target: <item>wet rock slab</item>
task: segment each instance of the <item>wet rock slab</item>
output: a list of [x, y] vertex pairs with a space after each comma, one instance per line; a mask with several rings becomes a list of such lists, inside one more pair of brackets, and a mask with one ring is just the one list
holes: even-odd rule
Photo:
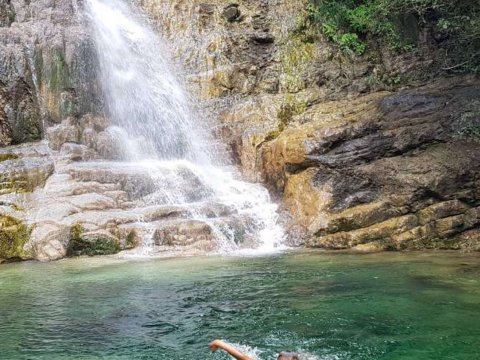
[[49, 150], [47, 144], [43, 143], [26, 144], [4, 148], [0, 148], [0, 195], [16, 192], [23, 192], [32, 191], [35, 187], [44, 185], [46, 180], [50, 176], [54, 169], [54, 163]]
[[[3, 252], [5, 257], [34, 258], [43, 261], [57, 260], [67, 256], [110, 254], [139, 247], [143, 249], [150, 240], [148, 247], [151, 254], [179, 252], [205, 253], [211, 251], [218, 245], [216, 240], [220, 234], [214, 234], [217, 223], [228, 224], [235, 222], [236, 211], [225, 204], [209, 201], [209, 193], [194, 185], [188, 186], [191, 181], [195, 182], [195, 176], [185, 168], [168, 165], [166, 175], [170, 176], [172, 171], [178, 175], [177, 181], [186, 181], [180, 188], [195, 189], [196, 195], [190, 198], [188, 193], [183, 194], [188, 201], [185, 205], [162, 204], [162, 184], [150, 168], [135, 163], [113, 162], [77, 162], [64, 158], [61, 152], [51, 150], [43, 142], [4, 149], [1, 154], [9, 154], [8, 159], [0, 164], [12, 172], [40, 175], [41, 181], [28, 180], [29, 187], [20, 192], [17, 188], [0, 196], [0, 214], [16, 223], [14, 230], [2, 230], [2, 234], [11, 246]], [[17, 235], [21, 236], [21, 247], [12, 235], [15, 229]], [[41, 172], [43, 162], [48, 164], [48, 173]], [[18, 247], [22, 250], [14, 251], [10, 248]]]

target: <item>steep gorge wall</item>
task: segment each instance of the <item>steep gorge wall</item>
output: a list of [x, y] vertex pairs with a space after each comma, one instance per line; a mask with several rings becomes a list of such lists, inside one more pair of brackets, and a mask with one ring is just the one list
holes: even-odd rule
[[312, 38], [304, 22], [306, 1], [166, 1], [138, 0], [164, 35], [169, 39], [176, 57], [187, 69], [186, 79], [206, 109], [221, 121], [215, 131], [229, 144], [232, 155], [242, 167], [244, 174], [249, 180], [266, 182], [282, 203], [290, 220], [288, 227], [292, 240], [308, 246], [336, 249], [355, 248], [364, 250], [413, 249], [433, 248], [478, 250], [480, 246], [479, 225], [479, 196], [480, 146], [474, 135], [480, 123], [480, 81], [476, 75], [453, 75], [441, 67], [446, 55], [436, 44], [436, 34], [425, 29], [418, 33], [418, 50], [414, 53], [397, 54], [380, 46], [362, 56], [347, 55], [317, 34]]

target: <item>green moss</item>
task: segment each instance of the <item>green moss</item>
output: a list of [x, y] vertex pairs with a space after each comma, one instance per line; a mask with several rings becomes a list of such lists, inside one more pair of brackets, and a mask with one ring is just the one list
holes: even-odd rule
[[292, 118], [293, 116], [301, 114], [306, 110], [307, 106], [307, 102], [296, 97], [288, 93], [285, 97], [279, 110], [277, 113], [277, 117], [280, 121], [280, 126], [284, 127], [280, 131], [283, 131], [284, 128], [288, 123]]
[[0, 162], [6, 161], [9, 160], [14, 160], [19, 158], [18, 155], [14, 154], [7, 153], [5, 154], [0, 154]]
[[281, 131], [279, 130], [276, 130], [269, 132], [265, 138], [265, 141], [270, 141], [276, 139], [279, 135], [280, 137]]
[[80, 256], [84, 255], [88, 256], [105, 255], [118, 253], [121, 249], [119, 242], [109, 237], [100, 235], [88, 236], [85, 235], [85, 231], [80, 224], [75, 224], [70, 231], [70, 240], [67, 249], [67, 256]]
[[299, 99], [299, 97], [291, 94], [287, 94], [284, 99], [280, 108], [277, 112], [277, 117], [279, 121], [277, 129], [274, 130], [268, 133], [265, 138], [265, 141], [270, 141], [276, 139], [286, 128], [293, 117], [293, 116], [301, 114], [306, 111], [307, 107], [307, 102], [303, 100]]
[[81, 239], [82, 235], [84, 232], [84, 230], [80, 223], [75, 225], [70, 228], [70, 236], [72, 240], [77, 240]]
[[274, 139], [280, 135], [285, 129], [293, 117], [293, 116], [301, 114], [307, 109], [307, 102], [298, 98], [298, 97], [291, 94], [287, 94], [284, 99], [280, 108], [277, 113], [277, 117], [279, 121], [278, 128], [267, 135], [266, 140], [269, 141]]
[[55, 91], [59, 91], [63, 88], [64, 82], [66, 78], [66, 66], [64, 56], [61, 51], [57, 51], [53, 57], [53, 61], [50, 78], [50, 85], [51, 89]]
[[27, 178], [22, 176], [18, 177], [9, 176], [4, 174], [0, 174], [0, 194], [17, 193], [23, 193], [31, 191], [33, 189], [29, 183]]
[[24, 251], [24, 246], [30, 237], [31, 229], [25, 224], [19, 220], [9, 216], [4, 215], [0, 215], [0, 259], [13, 259], [17, 258], [24, 259], [31, 257]]
[[126, 238], [125, 247], [127, 249], [131, 249], [135, 248], [138, 244], [137, 243], [137, 234], [135, 230], [133, 230], [129, 232]]
[[35, 70], [37, 73], [38, 80], [39, 79], [43, 79], [43, 73], [44, 63], [43, 56], [43, 52], [41, 47], [36, 47], [34, 51], [34, 58], [35, 66]]
[[280, 57], [281, 70], [283, 75], [282, 84], [286, 91], [293, 92], [297, 92], [305, 87], [305, 79], [310, 69], [315, 58], [315, 43], [306, 42], [303, 36], [293, 34], [281, 48]]
[[419, 239], [406, 243], [401, 246], [400, 250], [423, 250], [427, 249], [448, 250], [460, 250], [462, 247], [462, 242], [459, 237], [455, 237], [441, 238], [434, 236], [430, 236], [423, 238]]

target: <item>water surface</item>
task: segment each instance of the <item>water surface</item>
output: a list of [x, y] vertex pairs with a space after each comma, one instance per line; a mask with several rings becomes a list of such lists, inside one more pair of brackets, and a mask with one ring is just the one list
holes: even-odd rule
[[449, 253], [381, 254], [360, 255], [314, 252], [294, 252], [273, 257], [249, 258], [207, 257], [165, 260], [125, 261], [108, 258], [83, 258], [50, 263], [21, 263], [0, 266], [0, 359], [228, 359], [223, 354], [209, 354], [206, 344], [214, 338], [223, 338], [234, 343], [251, 346], [261, 359], [273, 359], [280, 350], [293, 350], [321, 359], [478, 359], [480, 346], [480, 256]]

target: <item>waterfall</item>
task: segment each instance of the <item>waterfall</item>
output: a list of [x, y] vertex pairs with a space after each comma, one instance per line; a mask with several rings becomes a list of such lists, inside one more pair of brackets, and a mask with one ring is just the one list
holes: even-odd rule
[[[93, 25], [100, 66], [101, 81], [109, 113], [115, 124], [123, 128], [131, 139], [125, 141], [130, 144], [125, 150], [128, 158], [137, 160], [147, 157], [158, 157], [162, 159], [172, 159], [185, 158], [197, 161], [205, 161], [206, 153], [202, 148], [201, 129], [191, 114], [188, 97], [172, 72], [167, 49], [156, 34], [145, 24], [141, 23], [139, 18], [123, 0], [88, 0], [87, 5]], [[137, 146], [132, 146], [131, 141], [137, 141]]]
[[[101, 81], [108, 115], [112, 124], [109, 130], [122, 144], [121, 156], [124, 161], [134, 162], [140, 167], [149, 171], [156, 187], [155, 191], [144, 199], [146, 203], [154, 205], [187, 205], [194, 219], [203, 221], [211, 226], [220, 250], [228, 252], [238, 250], [238, 234], [256, 239], [256, 251], [277, 249], [283, 240], [283, 230], [277, 223], [277, 206], [271, 202], [267, 190], [258, 184], [247, 183], [240, 180], [234, 169], [219, 165], [218, 156], [211, 149], [212, 140], [202, 119], [192, 111], [191, 100], [176, 77], [168, 55], [168, 49], [159, 37], [130, 5], [121, 0], [86, 0], [87, 14], [91, 24], [98, 54]], [[214, 204], [228, 208], [231, 219], [214, 219], [204, 211], [191, 209], [208, 208]]]

